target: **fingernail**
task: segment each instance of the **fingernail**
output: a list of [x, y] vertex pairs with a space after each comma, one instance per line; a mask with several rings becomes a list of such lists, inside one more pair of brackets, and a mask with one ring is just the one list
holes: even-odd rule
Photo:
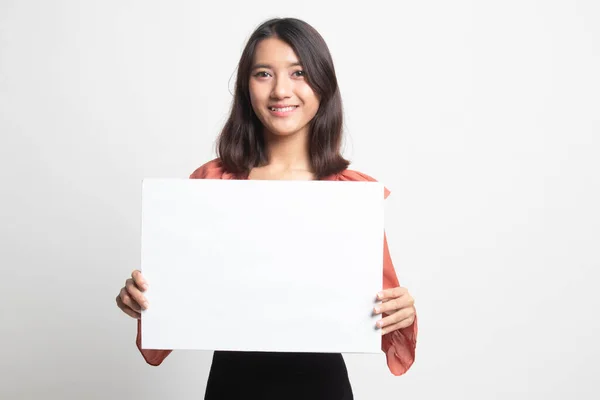
[[382, 321], [379, 321], [376, 323], [377, 327], [381, 327], [382, 325]]
[[377, 306], [374, 310], [376, 314], [379, 314], [380, 312], [380, 308], [378, 307]]
[[149, 304], [147, 303], [149, 302], [144, 302], [143, 304], [143, 308], [146, 309], [147, 309]]
[[383, 293], [381, 292], [377, 294], [377, 297], [380, 299], [384, 298], [383, 297]]

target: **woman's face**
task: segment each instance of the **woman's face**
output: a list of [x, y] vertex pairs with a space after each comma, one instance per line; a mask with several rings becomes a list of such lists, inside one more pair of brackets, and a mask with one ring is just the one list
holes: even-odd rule
[[282, 135], [301, 134], [308, 134], [309, 124], [318, 111], [319, 105], [319, 99], [305, 79], [304, 72], [294, 51], [288, 44], [278, 38], [268, 38], [260, 41], [256, 48], [249, 83], [250, 97], [253, 109], [266, 130], [266, 134]]

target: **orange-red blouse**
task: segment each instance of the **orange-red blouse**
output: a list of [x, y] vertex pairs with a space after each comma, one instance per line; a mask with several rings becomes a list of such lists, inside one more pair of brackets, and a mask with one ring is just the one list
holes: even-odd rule
[[[391, 373], [397, 376], [404, 374], [414, 362], [418, 329], [416, 316], [413, 325], [394, 331], [382, 336], [382, 350], [386, 356], [388, 367]], [[190, 179], [245, 179], [224, 171], [220, 159], [215, 159], [198, 168], [190, 175]], [[383, 254], [383, 289], [398, 287], [399, 283], [391, 258], [385, 234], [384, 233]], [[141, 349], [141, 321], [138, 319], [136, 345], [147, 363], [154, 366], [160, 365], [173, 350], [159, 350]], [[376, 181], [371, 176], [355, 171], [347, 169], [323, 179], [331, 181]], [[385, 188], [385, 199], [390, 194], [389, 190]]]

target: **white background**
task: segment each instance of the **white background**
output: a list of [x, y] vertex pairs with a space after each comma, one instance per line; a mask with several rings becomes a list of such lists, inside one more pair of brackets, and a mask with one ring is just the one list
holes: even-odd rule
[[356, 399], [592, 399], [600, 396], [597, 384], [599, 347], [597, 280], [600, 232], [600, 4], [596, 1], [447, 1], [339, 3], [321, 1], [277, 2], [120, 1], [0, 1], [0, 305], [0, 399], [202, 399], [211, 352], [174, 352], [158, 369], [146, 365], [134, 345], [136, 323], [117, 309], [114, 297], [140, 259], [140, 197], [142, 177], [185, 177], [214, 156], [214, 140], [228, 113], [236, 64], [247, 37], [261, 21], [277, 15], [303, 18], [321, 31], [333, 54], [345, 104], [347, 134], [346, 153], [354, 162], [352, 167], [376, 177], [393, 191], [386, 204], [386, 223], [392, 255], [402, 284], [414, 294], [421, 321], [416, 363], [406, 375], [394, 378], [388, 371], [382, 355], [346, 355]]

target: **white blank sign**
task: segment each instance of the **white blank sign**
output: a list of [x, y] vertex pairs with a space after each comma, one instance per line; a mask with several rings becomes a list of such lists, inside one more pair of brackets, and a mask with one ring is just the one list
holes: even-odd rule
[[142, 349], [188, 349], [249, 351], [381, 353], [381, 334], [374, 324], [382, 317], [373, 315], [372, 310], [376, 303], [376, 294], [382, 287], [384, 216], [384, 187], [378, 182], [365, 182], [145, 179], [142, 186], [142, 236], [141, 269], [150, 286], [146, 293], [150, 308], [142, 313]]

